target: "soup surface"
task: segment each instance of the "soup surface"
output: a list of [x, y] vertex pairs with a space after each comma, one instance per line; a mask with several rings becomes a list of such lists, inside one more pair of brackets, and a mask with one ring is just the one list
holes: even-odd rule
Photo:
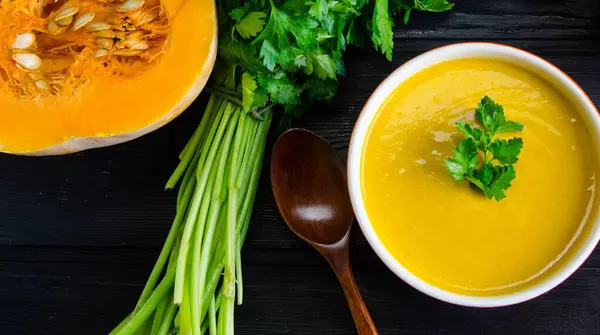
[[[438, 64], [416, 74], [400, 85], [385, 102], [370, 127], [362, 158], [362, 191], [369, 219], [385, 247], [410, 272], [433, 285], [456, 293], [474, 296], [501, 295], [536, 280], [564, 255], [593, 212], [596, 191], [595, 176], [598, 166], [590, 136], [574, 107], [547, 82], [525, 69], [500, 61], [480, 59], [462, 59]], [[523, 132], [506, 135], [523, 137], [524, 147], [515, 166], [516, 176], [503, 201], [490, 200], [478, 190], [457, 182], [448, 174], [443, 162], [464, 137], [453, 124], [458, 121], [474, 122], [474, 109], [485, 94], [504, 106], [507, 119], [523, 123]]]

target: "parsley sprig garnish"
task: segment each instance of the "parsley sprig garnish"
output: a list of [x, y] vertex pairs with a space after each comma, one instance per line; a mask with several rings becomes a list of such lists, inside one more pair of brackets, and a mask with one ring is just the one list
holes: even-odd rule
[[474, 127], [464, 122], [457, 122], [456, 127], [463, 133], [465, 137], [454, 150], [454, 156], [444, 161], [448, 171], [453, 178], [458, 181], [466, 180], [483, 191], [489, 199], [494, 198], [498, 201], [506, 197], [505, 192], [511, 185], [512, 180], [516, 177], [514, 166], [523, 147], [523, 142], [522, 138], [515, 137], [508, 140], [497, 138], [496, 134], [523, 130], [523, 125], [517, 122], [506, 120], [503, 108], [486, 95], [478, 105], [475, 111], [475, 118], [482, 127]]

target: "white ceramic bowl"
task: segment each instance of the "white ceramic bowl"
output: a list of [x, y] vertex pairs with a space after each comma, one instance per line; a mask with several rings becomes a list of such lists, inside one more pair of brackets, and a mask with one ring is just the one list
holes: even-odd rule
[[361, 187], [361, 173], [362, 151], [369, 128], [379, 109], [389, 95], [404, 81], [416, 73], [435, 64], [449, 60], [465, 58], [484, 58], [502, 60], [528, 69], [546, 80], [567, 97], [580, 112], [595, 144], [596, 157], [600, 157], [600, 115], [588, 96], [570, 77], [550, 63], [528, 52], [510, 46], [488, 43], [461, 43], [438, 48], [420, 55], [401, 66], [386, 78], [373, 93], [364, 107], [354, 128], [350, 144], [348, 158], [348, 181], [352, 204], [360, 227], [369, 243], [388, 268], [410, 285], [422, 292], [435, 298], [454, 304], [476, 307], [497, 307], [519, 303], [536, 297], [547, 292], [565, 280], [581, 265], [594, 249], [600, 238], [600, 215], [595, 212], [595, 222], [587, 222], [592, 225], [591, 233], [578, 237], [586, 239], [579, 244], [579, 248], [564, 266], [533, 286], [518, 292], [505, 295], [485, 297], [461, 295], [444, 290], [429, 284], [409, 272], [384, 246], [374, 230], [364, 205]]

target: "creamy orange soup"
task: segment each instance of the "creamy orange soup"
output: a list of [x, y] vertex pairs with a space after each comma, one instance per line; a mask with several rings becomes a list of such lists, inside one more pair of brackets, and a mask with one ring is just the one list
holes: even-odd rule
[[[362, 156], [362, 190], [368, 216], [377, 234], [389, 252], [410, 272], [433, 285], [456, 293], [474, 296], [493, 296], [517, 290], [539, 279], [561, 259], [595, 210], [594, 203], [597, 188], [594, 179], [598, 166], [591, 139], [582, 120], [570, 102], [547, 82], [525, 69], [499, 61], [479, 59], [465, 59], [441, 63], [418, 73], [397, 87], [381, 108], [370, 129]], [[524, 147], [515, 166], [516, 178], [503, 201], [489, 200], [479, 191], [452, 179], [443, 163], [463, 137], [453, 124], [458, 121], [474, 122], [474, 109], [485, 94], [504, 106], [507, 119], [523, 123], [524, 131], [507, 135], [523, 137]]]

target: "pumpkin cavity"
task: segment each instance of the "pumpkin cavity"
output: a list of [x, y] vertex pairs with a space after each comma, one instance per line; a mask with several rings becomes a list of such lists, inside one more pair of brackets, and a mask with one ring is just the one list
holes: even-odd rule
[[157, 63], [160, 58], [167, 50], [170, 27], [169, 19], [161, 7], [160, 0], [69, 0], [65, 1], [43, 0], [0, 0], [0, 89], [10, 91], [18, 98], [51, 97], [59, 94], [72, 95], [91, 81], [90, 74], [103, 74], [119, 77], [136, 77]]

